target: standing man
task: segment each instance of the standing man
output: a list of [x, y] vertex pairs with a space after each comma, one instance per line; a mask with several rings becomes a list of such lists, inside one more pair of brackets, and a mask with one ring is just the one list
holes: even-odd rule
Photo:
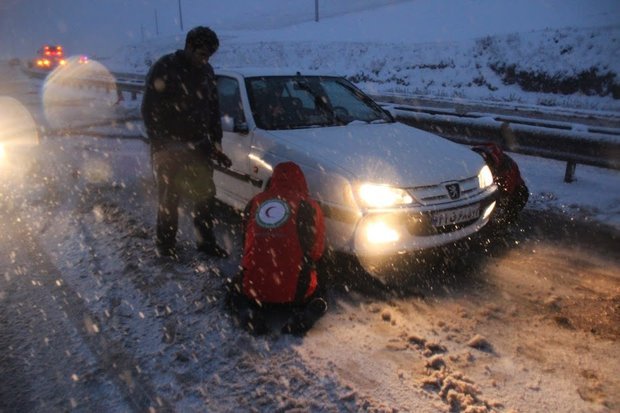
[[176, 257], [176, 236], [178, 228], [178, 208], [181, 197], [187, 198], [193, 202], [192, 216], [196, 234], [197, 249], [211, 256], [225, 257], [229, 254], [217, 245], [213, 231], [213, 212], [215, 193], [213, 177], [213, 160], [226, 168], [231, 166], [231, 161], [221, 150], [222, 131], [215, 74], [208, 60], [219, 48], [218, 36], [209, 28], [200, 26], [189, 31], [186, 37], [185, 48], [161, 57], [151, 68], [145, 80], [145, 91], [141, 108], [142, 116], [151, 145], [152, 161], [158, 188], [158, 203], [156, 244], [159, 255]]

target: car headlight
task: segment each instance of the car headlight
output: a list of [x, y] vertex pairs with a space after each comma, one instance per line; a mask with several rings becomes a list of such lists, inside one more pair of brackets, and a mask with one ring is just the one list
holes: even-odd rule
[[398, 241], [401, 238], [397, 230], [386, 222], [378, 220], [374, 222], [369, 223], [366, 227], [366, 237], [369, 244], [384, 244]]
[[491, 171], [487, 164], [486, 166], [485, 164], [478, 174], [479, 186], [482, 190], [483, 189], [488, 187], [492, 185], [494, 179]]
[[389, 186], [369, 183], [363, 183], [357, 187], [358, 198], [362, 205], [366, 207], [372, 207], [377, 208], [411, 204], [414, 201], [407, 191], [402, 189]]

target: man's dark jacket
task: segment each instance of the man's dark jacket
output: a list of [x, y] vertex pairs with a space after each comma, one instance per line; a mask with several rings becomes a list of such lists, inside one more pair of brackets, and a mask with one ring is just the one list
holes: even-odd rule
[[163, 56], [151, 68], [146, 78], [145, 85], [145, 91], [141, 108], [143, 120], [154, 151], [164, 148], [169, 144], [180, 143], [192, 144], [203, 140], [201, 147], [208, 152], [212, 144], [221, 143], [222, 135], [219, 106], [215, 75], [210, 64], [200, 68], [194, 66], [184, 50], [177, 50], [176, 52]]

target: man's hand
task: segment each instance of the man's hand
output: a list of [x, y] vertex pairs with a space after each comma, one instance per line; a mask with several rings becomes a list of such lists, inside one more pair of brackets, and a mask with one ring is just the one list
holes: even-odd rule
[[214, 147], [212, 154], [212, 159], [216, 162], [221, 166], [225, 168], [229, 168], [232, 166], [232, 162], [230, 158], [225, 154], [221, 151], [215, 148]]

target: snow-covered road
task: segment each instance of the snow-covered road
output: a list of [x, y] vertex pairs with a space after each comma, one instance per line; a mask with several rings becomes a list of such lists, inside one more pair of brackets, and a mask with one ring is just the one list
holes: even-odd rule
[[[115, 411], [138, 410], [143, 406], [180, 411], [244, 411], [253, 406], [260, 411], [285, 411], [295, 408], [314, 411], [441, 411], [457, 405], [461, 412], [472, 406], [483, 410], [560, 411], [570, 407], [582, 411], [612, 411], [619, 406], [617, 378], [620, 292], [618, 242], [605, 228], [596, 228], [533, 212], [526, 212], [519, 227], [493, 234], [486, 242], [465, 244], [437, 261], [407, 263], [410, 277], [386, 290], [359, 281], [361, 270], [338, 259], [331, 264], [330, 311], [304, 339], [274, 334], [256, 339], [234, 325], [224, 305], [224, 278], [234, 273], [239, 261], [239, 217], [224, 207], [219, 214], [218, 236], [233, 253], [228, 260], [206, 259], [193, 253], [188, 217], [184, 217], [182, 260], [177, 263], [156, 259], [152, 239], [155, 208], [151, 181], [147, 174], [124, 173], [124, 179], [93, 180], [88, 168], [95, 163], [123, 164], [128, 171], [139, 168], [147, 150], [142, 142], [65, 136], [43, 142], [45, 157], [25, 176], [22, 190], [2, 193], [11, 197], [11, 208], [3, 208], [3, 251], [1, 271], [4, 295], [0, 303], [8, 332], [19, 328], [20, 317], [10, 318], [11, 309], [23, 308], [25, 316], [35, 317], [32, 335], [23, 330], [19, 338], [29, 348], [47, 336], [45, 358], [38, 352], [10, 352], [0, 367], [3, 373], [16, 370], [18, 358], [38, 372], [36, 381], [27, 373], [20, 383], [29, 398], [8, 398], [11, 407], [30, 407], [44, 412], [49, 406], [95, 408], [101, 403]], [[79, 303], [39, 314], [50, 296], [67, 303], [62, 292], [79, 297]], [[23, 256], [25, 230], [42, 249]], [[51, 271], [30, 266], [33, 256], [47, 257]], [[73, 333], [62, 340], [54, 340], [64, 322]], [[134, 401], [136, 387], [143, 393]]]
[[[378, 412], [495, 411], [579, 411], [608, 412], [620, 410], [620, 358], [620, 241], [616, 230], [593, 222], [571, 220], [549, 212], [526, 210], [518, 226], [488, 233], [436, 257], [419, 257], [401, 265], [406, 278], [385, 288], [366, 280], [361, 269], [340, 256], [328, 263], [330, 310], [303, 339], [275, 333], [255, 338], [237, 327], [225, 307], [223, 282], [238, 269], [240, 250], [239, 215], [224, 206], [218, 211], [218, 238], [233, 254], [223, 261], [194, 254], [189, 216], [182, 214], [181, 259], [178, 263], [156, 258], [153, 245], [155, 202], [147, 147], [141, 140], [86, 137], [79, 134], [44, 138], [39, 146], [22, 151], [22, 161], [0, 181], [0, 317], [3, 343], [7, 349], [0, 360], [0, 410], [19, 411], [79, 410], [142, 411], [150, 407], [157, 411], [374, 411]], [[126, 123], [109, 126], [121, 137], [136, 126]]]

